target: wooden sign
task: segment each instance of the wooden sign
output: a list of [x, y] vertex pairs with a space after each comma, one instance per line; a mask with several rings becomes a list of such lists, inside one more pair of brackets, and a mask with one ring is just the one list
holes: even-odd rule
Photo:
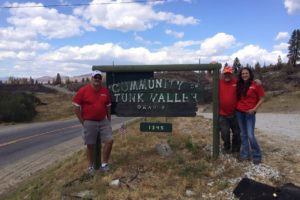
[[132, 116], [138, 117], [140, 116], [151, 117], [163, 116], [167, 117], [184, 116], [195, 116], [197, 109], [197, 103], [204, 100], [202, 95], [204, 88], [198, 84], [193, 84], [181, 81], [160, 79], [143, 79], [141, 80], [137, 80], [124, 82], [113, 84], [108, 86], [112, 95], [112, 100], [115, 104], [115, 112], [117, 116]]

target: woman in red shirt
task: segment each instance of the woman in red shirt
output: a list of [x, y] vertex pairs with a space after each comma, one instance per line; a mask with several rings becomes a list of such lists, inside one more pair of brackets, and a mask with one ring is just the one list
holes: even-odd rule
[[[262, 85], [257, 85], [254, 80], [254, 76], [252, 70], [246, 67], [240, 71], [238, 78], [237, 87], [237, 117], [241, 133], [241, 147], [240, 156], [242, 160], [248, 160], [252, 154], [253, 163], [257, 164], [261, 163], [262, 156], [261, 151], [259, 145], [256, 140], [254, 131], [256, 118], [255, 115], [258, 109], [264, 100], [264, 90]], [[249, 148], [249, 143], [251, 148], [251, 155]]]

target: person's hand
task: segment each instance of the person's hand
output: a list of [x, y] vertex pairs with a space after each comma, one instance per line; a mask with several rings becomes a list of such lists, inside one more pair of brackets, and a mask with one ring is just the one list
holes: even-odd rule
[[255, 114], [256, 110], [255, 108], [251, 109], [246, 112], [250, 114]]
[[260, 79], [256, 79], [254, 80], [257, 85], [262, 85], [262, 83]]

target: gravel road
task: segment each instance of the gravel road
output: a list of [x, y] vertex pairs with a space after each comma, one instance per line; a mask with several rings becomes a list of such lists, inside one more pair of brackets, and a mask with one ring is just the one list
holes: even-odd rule
[[[269, 135], [272, 136], [280, 137], [300, 142], [300, 114], [288, 114], [266, 113], [257, 113], [256, 116], [256, 128]], [[201, 112], [197, 114], [203, 116], [206, 118], [212, 118], [212, 114], [210, 113], [201, 113]]]

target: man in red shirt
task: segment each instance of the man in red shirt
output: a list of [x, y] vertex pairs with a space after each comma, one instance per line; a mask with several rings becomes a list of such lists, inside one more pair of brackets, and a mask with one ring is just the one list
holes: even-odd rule
[[[237, 79], [233, 77], [233, 70], [231, 66], [227, 66], [223, 68], [222, 77], [219, 82], [219, 99], [220, 97], [219, 104], [219, 125], [222, 139], [224, 144], [223, 149], [224, 153], [233, 153], [238, 155], [240, 151], [241, 142], [240, 137], [240, 131], [235, 113], [235, 110], [237, 102], [236, 93]], [[230, 136], [232, 131], [232, 137]]]
[[83, 127], [83, 140], [87, 147], [87, 157], [89, 165], [88, 172], [89, 174], [93, 175], [95, 171], [93, 167], [94, 163], [94, 151], [97, 138], [98, 134], [102, 142], [104, 142], [103, 153], [103, 161], [101, 165], [100, 170], [105, 171], [109, 170], [108, 162], [109, 158], [112, 148], [113, 143], [112, 132], [111, 123], [110, 125], [111, 117], [111, 98], [108, 89], [102, 86], [102, 73], [99, 71], [94, 71], [92, 74], [91, 84], [88, 84], [80, 89], [74, 97], [72, 103], [74, 106], [74, 112], [79, 120]]
[[[235, 113], [236, 104], [237, 104], [236, 90], [237, 80], [233, 74], [234, 71], [232, 67], [227, 66], [223, 69], [219, 83], [219, 126], [221, 134], [221, 137], [223, 141], [223, 153], [232, 153], [236, 156], [238, 156], [240, 151], [241, 142], [240, 135], [240, 131]], [[209, 82], [212, 82], [210, 71], [206, 77]], [[230, 136], [232, 131], [232, 137]]]

